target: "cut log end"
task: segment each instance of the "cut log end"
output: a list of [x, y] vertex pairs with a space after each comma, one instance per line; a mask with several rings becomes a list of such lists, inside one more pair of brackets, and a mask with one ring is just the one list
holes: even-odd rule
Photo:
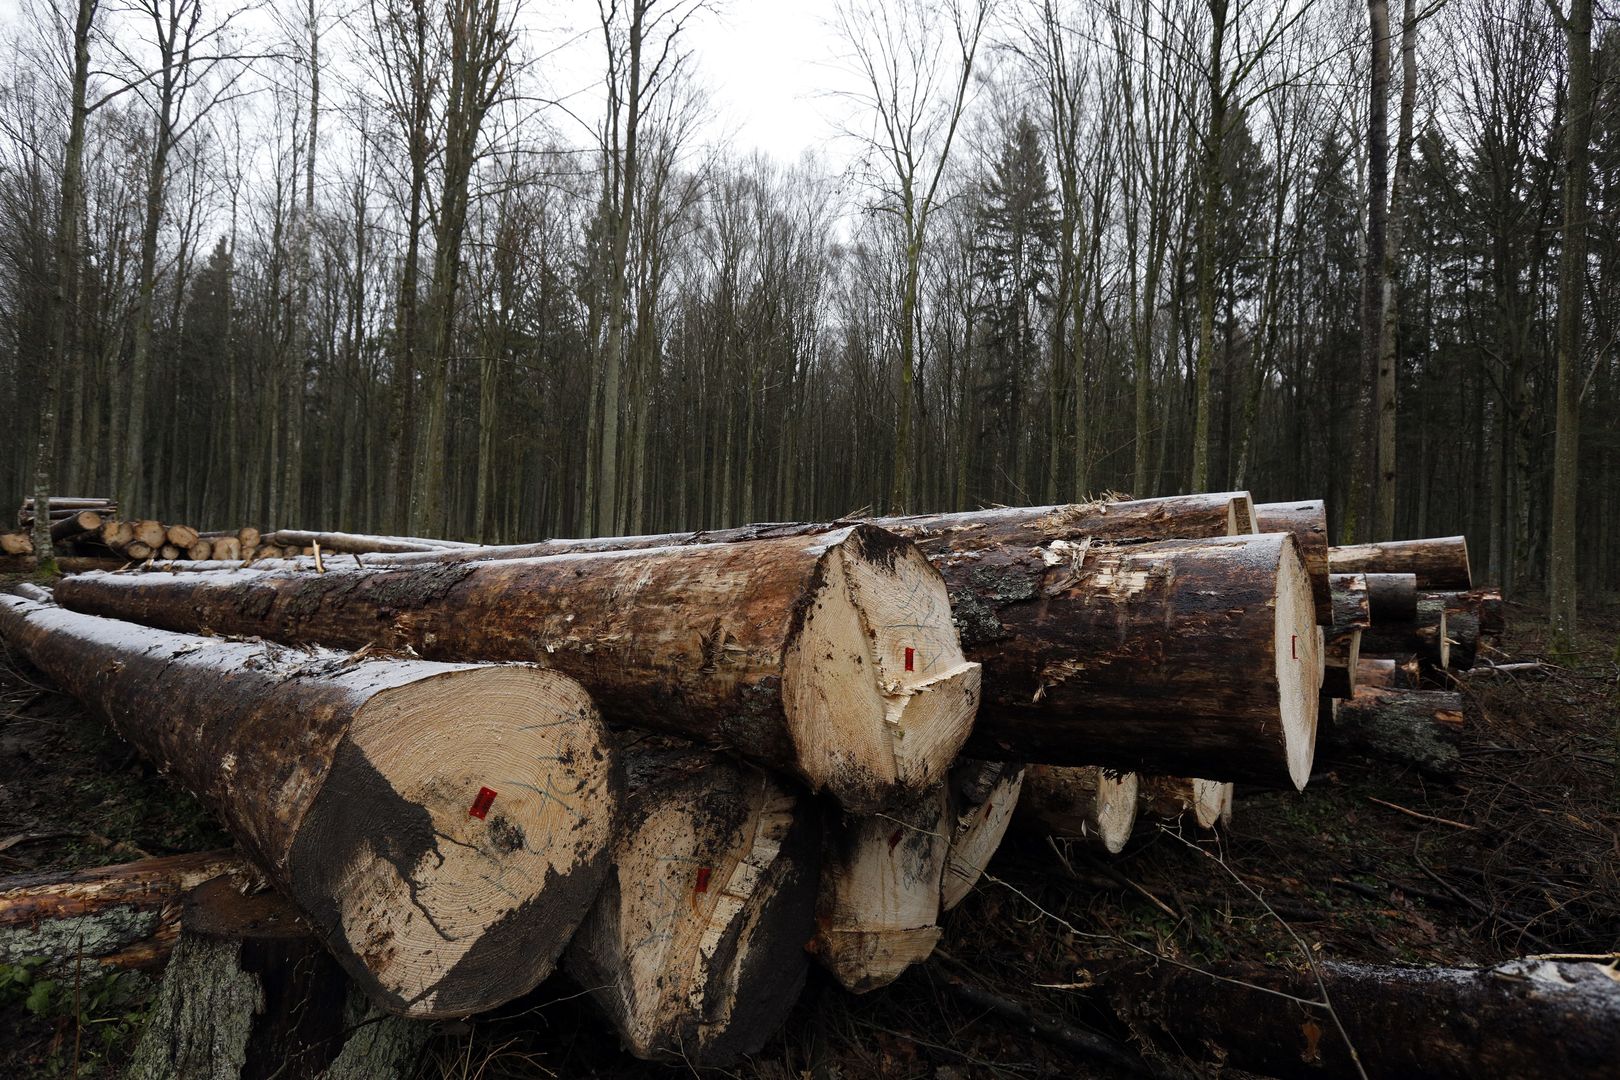
[[1137, 817], [1140, 785], [1139, 775], [1131, 772], [1121, 773], [1093, 766], [1072, 767], [1032, 766], [1028, 768], [1020, 811], [1044, 831], [1059, 838], [1084, 840], [1111, 854], [1118, 854], [1130, 838]]
[[451, 670], [382, 690], [359, 710], [289, 854], [293, 879], [305, 910], [327, 913], [341, 940], [329, 942], [348, 969], [377, 986], [379, 999], [400, 1014], [421, 1017], [463, 1015], [499, 1004], [545, 978], [574, 927], [563, 912], [583, 911], [606, 871], [619, 799], [618, 781], [593, 705], [577, 684], [552, 672], [515, 666]]
[[1296, 788], [1303, 790], [1309, 778], [1314, 750], [1322, 663], [1312, 582], [1293, 544], [1282, 545], [1275, 604], [1274, 639], [1281, 724], [1289, 775]]
[[996, 775], [982, 798], [969, 799], [958, 807], [942, 882], [942, 909], [951, 911], [973, 890], [1002, 840], [1019, 802], [1026, 770], [1021, 766], [994, 766]]
[[1140, 799], [1144, 811], [1157, 818], [1175, 820], [1190, 815], [1197, 828], [1211, 830], [1231, 817], [1233, 787], [1232, 783], [1196, 778], [1149, 777], [1142, 780]]
[[914, 793], [940, 781], [969, 733], [979, 702], [980, 667], [964, 658], [952, 618], [950, 602], [942, 576], [914, 546], [880, 529], [859, 525], [826, 549], [813, 591], [802, 600], [801, 615], [783, 664], [783, 689], [787, 718], [800, 766], [813, 789], [830, 789], [848, 809], [870, 810], [892, 799], [897, 791]]

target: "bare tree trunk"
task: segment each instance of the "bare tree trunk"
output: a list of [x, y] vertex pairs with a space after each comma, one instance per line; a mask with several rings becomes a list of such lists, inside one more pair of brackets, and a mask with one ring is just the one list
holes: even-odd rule
[[1212, 22], [1207, 75], [1208, 125], [1201, 145], [1201, 198], [1196, 228], [1198, 317], [1198, 341], [1195, 377], [1195, 425], [1192, 450], [1191, 491], [1200, 492], [1208, 486], [1210, 429], [1212, 405], [1211, 374], [1213, 365], [1217, 219], [1222, 181], [1222, 151], [1225, 131], [1227, 102], [1223, 61], [1223, 46], [1227, 26], [1228, 0], [1207, 0]]
[[[1372, 52], [1367, 145], [1368, 214], [1361, 299], [1361, 378], [1358, 391], [1358, 468], [1353, 500], [1355, 537], [1364, 541], [1388, 539], [1379, 532], [1377, 509], [1383, 499], [1380, 447], [1381, 404], [1384, 390], [1380, 343], [1383, 326], [1383, 304], [1388, 266], [1385, 239], [1388, 210], [1388, 144], [1387, 111], [1390, 58], [1388, 0], [1368, 0]], [[1389, 370], [1391, 419], [1393, 425], [1393, 363]]]

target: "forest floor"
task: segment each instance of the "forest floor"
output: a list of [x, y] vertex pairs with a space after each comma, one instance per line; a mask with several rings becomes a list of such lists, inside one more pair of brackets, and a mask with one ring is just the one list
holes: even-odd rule
[[[1340, 766], [1315, 777], [1304, 794], [1239, 790], [1231, 829], [1217, 839], [1148, 832], [1114, 860], [1011, 836], [975, 893], [947, 918], [940, 954], [890, 987], [856, 999], [814, 974], [786, 1029], [752, 1060], [717, 1075], [781, 1080], [858, 1078], [1105, 1077], [1120, 1075], [1060, 1038], [1035, 1036], [1027, 1023], [964, 1001], [950, 977], [966, 980], [1056, 1026], [1128, 1040], [1087, 991], [1098, 973], [1146, 951], [1196, 965], [1239, 959], [1299, 964], [1302, 944], [1322, 957], [1386, 963], [1469, 965], [1542, 952], [1606, 953], [1620, 949], [1620, 602], [1585, 613], [1582, 650], [1531, 676], [1464, 677], [1467, 721], [1463, 772], [1446, 783], [1385, 765]], [[226, 845], [229, 840], [192, 799], [152, 773], [121, 741], [16, 659], [0, 654], [0, 874], [87, 867]], [[439, 1024], [418, 1070], [421, 1077], [639, 1077], [678, 1074], [628, 1057], [576, 989], [559, 977], [519, 1003], [467, 1021]], [[112, 1076], [136, 1035], [154, 984], [141, 974], [96, 975], [80, 985], [31, 986], [0, 964], [0, 1076]], [[1492, 661], [1544, 658], [1542, 613], [1510, 604], [1508, 638]]]

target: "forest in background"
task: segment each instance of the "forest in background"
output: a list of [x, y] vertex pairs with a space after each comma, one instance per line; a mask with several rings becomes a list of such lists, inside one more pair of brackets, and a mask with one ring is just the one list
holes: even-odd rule
[[[116, 495], [128, 512], [220, 528], [250, 523], [503, 541], [1078, 499], [1112, 489], [1140, 496], [1247, 487], [1261, 500], [1325, 497], [1339, 539], [1467, 533], [1479, 578], [1521, 591], [1545, 584], [1561, 520], [1586, 594], [1620, 586], [1620, 36], [1591, 0], [1190, 0], [848, 0], [829, 10], [848, 83], [838, 144], [787, 165], [717, 136], [689, 28], [726, 13], [703, 0], [599, 0], [571, 31], [534, 29], [520, 0], [276, 0], [250, 7], [208, 0], [52, 0], [31, 5], [9, 29], [0, 94], [0, 335], [0, 490], [32, 492], [40, 454], [53, 492]], [[596, 94], [559, 103], [548, 61], [565, 32], [596, 43], [601, 83]]]

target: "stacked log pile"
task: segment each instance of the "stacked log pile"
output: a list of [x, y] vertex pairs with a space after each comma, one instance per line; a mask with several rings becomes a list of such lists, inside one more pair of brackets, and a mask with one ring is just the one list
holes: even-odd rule
[[[1450, 692], [1416, 687], [1501, 632], [1500, 595], [1471, 588], [1465, 547], [1425, 542], [1330, 550], [1322, 502], [1257, 505], [1238, 493], [489, 547], [341, 533], [190, 534], [192, 560], [62, 578], [52, 593], [0, 598], [0, 635], [208, 805], [241, 845], [235, 881], [259, 876], [371, 1003], [402, 1017], [467, 1015], [513, 999], [564, 963], [637, 1055], [715, 1065], [756, 1050], [781, 1024], [813, 962], [854, 993], [882, 987], [935, 949], [943, 916], [974, 887], [1010, 825], [1117, 854], [1143, 829], [1218, 829], [1231, 819], [1233, 782], [1303, 789], [1321, 743], [1335, 754], [1386, 755], [1441, 772], [1463, 713]], [[115, 870], [104, 894], [141, 917], [104, 955], [158, 957], [187, 929], [178, 895], [197, 883], [184, 867]], [[171, 526], [111, 519], [97, 533], [108, 552], [187, 539]], [[0, 914], [44, 890], [89, 886], [55, 880], [0, 893]]]

